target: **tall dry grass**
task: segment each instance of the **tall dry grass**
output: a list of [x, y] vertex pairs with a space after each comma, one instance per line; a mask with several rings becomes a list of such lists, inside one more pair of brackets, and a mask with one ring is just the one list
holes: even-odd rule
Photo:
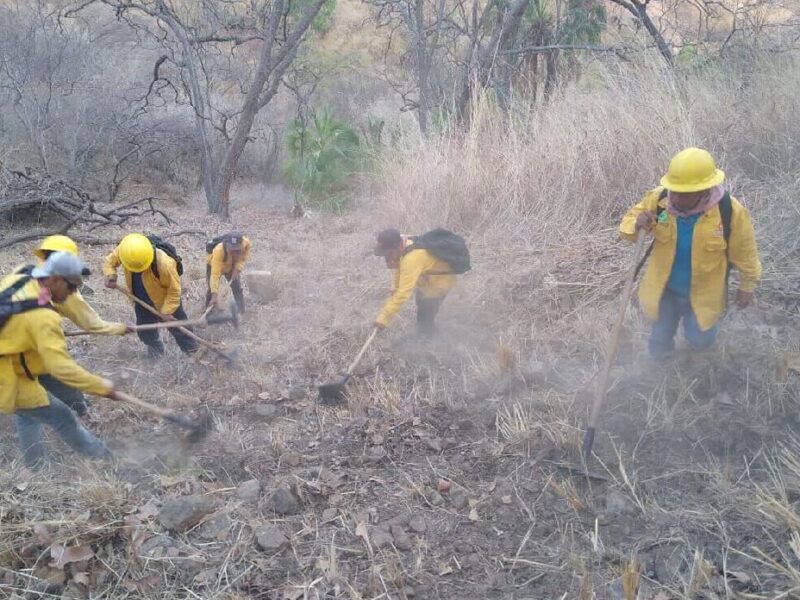
[[476, 103], [470, 132], [446, 134], [428, 140], [408, 139], [385, 161], [378, 198], [380, 219], [414, 232], [444, 225], [467, 235], [476, 260], [471, 279], [475, 301], [491, 302], [495, 313], [519, 317], [519, 300], [508, 289], [542, 284], [528, 267], [535, 264], [537, 273], [569, 268], [568, 264], [597, 260], [595, 271], [599, 295], [621, 277], [618, 239], [614, 230], [621, 214], [647, 190], [657, 185], [673, 153], [692, 144], [710, 149], [728, 175], [728, 184], [735, 196], [745, 201], [753, 212], [766, 269], [765, 281], [776, 281], [792, 272], [783, 259], [798, 248], [796, 232], [800, 216], [796, 200], [800, 191], [800, 122], [796, 117], [800, 109], [800, 70], [790, 58], [763, 57], [739, 62], [722, 62], [688, 71], [669, 72], [657, 60], [635, 65], [593, 63], [578, 82], [567, 86], [547, 105], [518, 97], [509, 114], [503, 114], [485, 97]]

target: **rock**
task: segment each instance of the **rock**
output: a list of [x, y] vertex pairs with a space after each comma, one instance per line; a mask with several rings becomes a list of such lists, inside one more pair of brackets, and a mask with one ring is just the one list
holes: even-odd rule
[[415, 533], [420, 534], [425, 533], [427, 526], [425, 521], [422, 516], [415, 516], [409, 521], [409, 526]]
[[444, 439], [442, 445], [444, 449], [450, 449], [454, 448], [458, 445], [458, 441], [454, 438], [450, 437]]
[[462, 489], [458, 488], [451, 491], [449, 495], [452, 503], [455, 509], [460, 510], [464, 509], [468, 503], [468, 498], [466, 493]]
[[257, 415], [265, 418], [271, 418], [275, 416], [277, 412], [277, 407], [272, 404], [259, 404], [255, 406], [255, 411]]
[[405, 586], [403, 589], [403, 595], [407, 598], [415, 598], [416, 596], [416, 592], [414, 588], [410, 586]]
[[437, 484], [437, 491], [441, 493], [445, 493], [449, 492], [451, 485], [451, 483], [447, 480], [443, 479], [439, 479], [439, 480]]
[[166, 529], [174, 531], [184, 531], [194, 526], [205, 516], [213, 512], [214, 505], [211, 499], [204, 496], [192, 495], [170, 500], [166, 502], [160, 511], [157, 517], [158, 522]]
[[227, 513], [222, 512], [218, 512], [201, 524], [197, 529], [197, 534], [201, 539], [211, 541], [226, 541], [232, 524], [232, 521]]
[[287, 488], [283, 487], [274, 491], [270, 499], [270, 505], [275, 512], [281, 515], [291, 515], [299, 513], [301, 509], [300, 502], [292, 491]]
[[381, 446], [374, 446], [369, 449], [366, 457], [369, 462], [374, 463], [378, 463], [385, 459], [387, 455], [386, 450]]
[[327, 522], [335, 519], [338, 515], [338, 510], [335, 508], [328, 508], [323, 511], [322, 516], [323, 521]]
[[273, 525], [265, 525], [258, 527], [255, 531], [257, 544], [263, 551], [273, 552], [279, 550], [290, 542], [280, 527]]
[[444, 499], [442, 495], [436, 490], [430, 489], [427, 495], [428, 500], [432, 506], [440, 506], [444, 503]]
[[243, 501], [253, 503], [257, 502], [261, 493], [261, 485], [257, 478], [240, 483], [236, 490], [236, 496]]
[[442, 452], [442, 446], [441, 441], [437, 438], [427, 438], [425, 441], [427, 447], [432, 451], [438, 453]]
[[463, 432], [472, 431], [475, 429], [475, 423], [470, 419], [462, 419], [458, 424], [458, 429]]
[[382, 445], [384, 442], [384, 436], [381, 434], [377, 433], [372, 436], [372, 440], [371, 441], [373, 445], [378, 446]]
[[634, 503], [626, 496], [617, 490], [611, 489], [606, 494], [605, 502], [606, 504], [605, 511], [608, 516], [612, 516], [633, 515], [637, 513], [638, 509]]
[[377, 549], [381, 549], [386, 548], [391, 546], [393, 542], [393, 536], [387, 531], [383, 529], [374, 529], [372, 536], [372, 542]]
[[304, 386], [297, 385], [290, 387], [287, 393], [287, 396], [290, 401], [299, 401], [304, 399], [307, 395], [307, 388]]
[[277, 299], [280, 294], [280, 286], [275, 277], [270, 271], [262, 271], [246, 270], [244, 274], [248, 289], [248, 292], [256, 297], [263, 303], [268, 303]]
[[292, 452], [288, 452], [282, 456], [282, 462], [286, 465], [290, 467], [296, 467], [300, 465], [302, 461], [302, 458], [300, 454]]
[[394, 541], [394, 545], [398, 550], [408, 551], [412, 549], [412, 545], [410, 537], [406, 533], [403, 528], [395, 525], [391, 526], [391, 533]]

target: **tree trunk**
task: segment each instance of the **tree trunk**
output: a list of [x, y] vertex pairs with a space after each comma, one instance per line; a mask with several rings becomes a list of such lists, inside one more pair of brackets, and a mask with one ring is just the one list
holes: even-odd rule
[[191, 103], [195, 112], [195, 126], [197, 135], [201, 148], [201, 170], [204, 192], [210, 213], [218, 212], [219, 208], [215, 191], [215, 182], [217, 178], [213, 172], [213, 153], [206, 126], [205, 112], [205, 101], [201, 91], [192, 45], [181, 25], [177, 23], [167, 8], [162, 7], [159, 15], [171, 29], [180, 42], [182, 50], [182, 57], [186, 65], [189, 76]]
[[614, 3], [624, 8], [639, 19], [655, 43], [661, 55], [670, 66], [674, 64], [674, 59], [671, 48], [647, 12], [647, 2], [640, 2], [637, 0], [610, 0]]
[[[316, 0], [290, 34], [277, 54], [273, 55], [274, 41], [284, 10], [284, 0], [277, 0], [271, 12], [257, 68], [242, 108], [234, 135], [222, 159], [217, 182], [217, 212], [228, 219], [230, 212], [229, 206], [230, 192], [236, 167], [247, 143], [256, 115], [270, 102], [277, 92], [281, 79], [293, 60], [306, 32], [326, 0]], [[269, 80], [270, 84], [265, 93], [264, 88]]]

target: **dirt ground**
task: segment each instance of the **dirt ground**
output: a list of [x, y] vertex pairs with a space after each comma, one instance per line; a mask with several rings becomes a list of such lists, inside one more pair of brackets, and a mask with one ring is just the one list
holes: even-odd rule
[[[167, 358], [154, 364], [136, 338], [76, 338], [69, 343], [80, 363], [116, 381], [120, 389], [194, 416], [207, 406], [217, 427], [203, 443], [189, 448], [175, 428], [113, 402], [95, 398], [85, 425], [108, 441], [116, 457], [112, 463], [82, 460], [50, 436], [50, 465], [30, 482], [22, 480], [12, 417], [0, 421], [0, 597], [14, 598], [427, 599], [703, 599], [800, 597], [800, 443], [798, 432], [798, 312], [795, 297], [767, 281], [757, 307], [727, 315], [716, 350], [699, 354], [681, 348], [673, 360], [657, 365], [646, 357], [646, 325], [632, 308], [588, 475], [580, 474], [579, 448], [586, 412], [615, 310], [618, 287], [588, 303], [577, 280], [561, 267], [568, 256], [585, 261], [586, 282], [593, 277], [591, 257], [570, 244], [550, 250], [526, 281], [493, 284], [497, 293], [538, 315], [520, 336], [515, 314], [504, 313], [480, 285], [480, 255], [443, 306], [438, 337], [429, 343], [415, 337], [410, 306], [369, 351], [351, 384], [347, 407], [323, 407], [316, 402], [316, 387], [347, 367], [389, 290], [389, 273], [369, 251], [375, 226], [363, 212], [291, 218], [289, 199], [277, 189], [241, 191], [232, 223], [249, 234], [255, 249], [247, 268], [271, 271], [278, 291], [276, 300], [262, 303], [251, 295], [241, 328], [222, 326], [200, 332], [240, 352], [237, 366], [226, 366], [209, 354], [188, 360], [167, 337]], [[199, 314], [204, 293], [204, 236], [183, 235], [174, 239], [186, 264], [184, 301], [189, 314]], [[132, 309], [95, 274], [83, 292], [103, 317], [131, 321]], [[147, 226], [160, 232], [197, 228], [214, 235], [226, 227], [193, 202], [169, 212], [182, 215], [175, 226]], [[2, 252], [4, 271], [27, 260], [31, 248], [21, 245]], [[97, 273], [111, 243], [81, 248]], [[625, 260], [624, 250], [609, 231], [610, 260]]]

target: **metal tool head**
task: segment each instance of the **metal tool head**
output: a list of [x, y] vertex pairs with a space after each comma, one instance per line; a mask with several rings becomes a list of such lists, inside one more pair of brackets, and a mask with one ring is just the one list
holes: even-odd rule
[[197, 443], [206, 437], [214, 428], [214, 422], [211, 413], [206, 409], [197, 421], [193, 421], [183, 416], [176, 414], [167, 415], [165, 419], [189, 431], [185, 439], [189, 444]]
[[235, 302], [231, 301], [229, 304], [229, 314], [222, 314], [213, 312], [206, 317], [206, 321], [209, 325], [213, 325], [231, 323], [237, 330], [239, 325], [238, 312], [238, 308]]
[[343, 405], [346, 401], [346, 385], [351, 376], [345, 374], [340, 381], [328, 383], [318, 386], [319, 396], [319, 403], [326, 405]]

